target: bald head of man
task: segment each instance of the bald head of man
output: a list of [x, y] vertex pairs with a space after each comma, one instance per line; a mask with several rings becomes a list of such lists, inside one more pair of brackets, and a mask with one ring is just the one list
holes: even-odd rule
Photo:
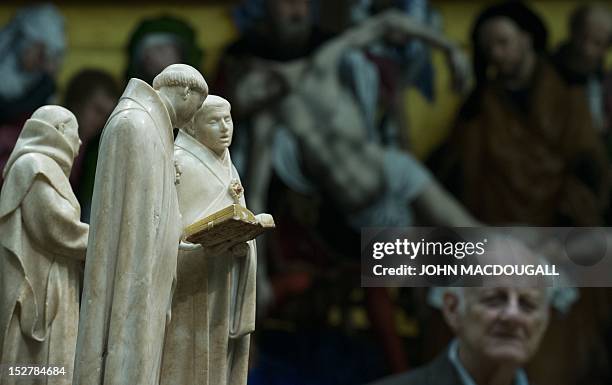
[[598, 4], [589, 4], [578, 7], [573, 13], [570, 19], [570, 44], [575, 56], [573, 67], [583, 73], [591, 73], [600, 69], [603, 63], [604, 57], [611, 45], [612, 41], [612, 15], [608, 7]]

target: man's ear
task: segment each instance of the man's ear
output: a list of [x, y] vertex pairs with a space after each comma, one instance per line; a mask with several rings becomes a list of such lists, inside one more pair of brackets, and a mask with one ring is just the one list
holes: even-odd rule
[[450, 328], [456, 333], [459, 328], [462, 308], [461, 310], [462, 305], [458, 293], [448, 291], [444, 293], [443, 298], [442, 311], [445, 319]]
[[183, 97], [184, 101], [185, 99], [186, 101], [190, 94], [190, 92], [191, 92], [189, 87], [187, 86], [185, 86], [183, 92]]
[[60, 122], [57, 126], [57, 130], [63, 135], [65, 133], [66, 123], [64, 122]]

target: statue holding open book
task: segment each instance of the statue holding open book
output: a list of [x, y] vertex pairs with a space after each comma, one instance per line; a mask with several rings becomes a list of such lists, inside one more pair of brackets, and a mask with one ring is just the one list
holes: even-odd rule
[[175, 142], [175, 163], [178, 178], [177, 191], [186, 239], [179, 251], [177, 271], [177, 285], [172, 302], [172, 318], [166, 332], [160, 385], [179, 384], [246, 385], [250, 338], [255, 326], [256, 247], [254, 237], [274, 225], [272, 217], [266, 214], [254, 215], [246, 208], [242, 184], [230, 157], [228, 149], [232, 141], [233, 125], [229, 101], [214, 95], [209, 95], [190, 123], [179, 132]]

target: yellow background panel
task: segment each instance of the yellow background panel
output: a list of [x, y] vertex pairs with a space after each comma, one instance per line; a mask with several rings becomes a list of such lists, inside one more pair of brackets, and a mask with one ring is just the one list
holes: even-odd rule
[[[205, 53], [202, 71], [207, 79], [211, 79], [222, 48], [237, 35], [230, 14], [231, 6], [219, 5], [199, 5], [189, 4], [168, 6], [156, 5], [120, 5], [88, 5], [67, 4], [58, 6], [66, 18], [68, 49], [59, 77], [60, 91], [73, 74], [83, 68], [92, 67], [107, 70], [118, 79], [122, 79], [126, 61], [126, 47], [131, 32], [142, 19], [163, 14], [170, 14], [185, 19], [197, 30], [199, 44]], [[443, 56], [439, 53], [434, 55], [434, 63], [436, 71], [436, 101], [431, 104], [426, 101], [415, 91], [407, 92], [406, 99], [409, 116], [412, 146], [417, 156], [424, 157], [444, 138], [450, 128], [461, 99], [451, 92], [449, 86], [449, 76]], [[432, 4], [441, 14], [446, 35], [469, 51], [469, 31], [475, 16], [490, 1], [432, 0]], [[580, 1], [541, 1], [530, 2], [535, 10], [543, 17], [549, 29], [551, 47], [555, 45], [566, 36], [568, 15]], [[6, 23], [15, 11], [16, 5], [0, 5], [0, 24]]]
[[[131, 33], [141, 20], [166, 14], [172, 15], [183, 19], [190, 23], [197, 33], [199, 45], [205, 49], [205, 55], [202, 69], [205, 76], [212, 71], [222, 48], [235, 37], [236, 32], [230, 18], [230, 8], [226, 6], [210, 5], [205, 6], [191, 5], [162, 6], [157, 5], [58, 5], [66, 20], [66, 28], [68, 40], [68, 48], [59, 77], [60, 88], [79, 70], [86, 67], [93, 67], [107, 70], [119, 79], [123, 78], [127, 57], [126, 48]], [[0, 6], [0, 23], [6, 23], [15, 12], [16, 6]]]

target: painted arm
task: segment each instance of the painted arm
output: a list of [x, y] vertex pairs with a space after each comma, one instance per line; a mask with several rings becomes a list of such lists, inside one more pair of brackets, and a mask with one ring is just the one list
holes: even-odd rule
[[276, 68], [283, 76], [291, 88], [298, 87], [303, 80], [304, 71], [312, 71], [322, 77], [336, 76], [340, 61], [347, 50], [354, 49], [362, 49], [392, 33], [402, 37], [407, 41], [411, 39], [418, 39], [434, 48], [440, 49], [445, 55], [453, 78], [453, 88], [461, 93], [466, 90], [470, 72], [470, 68], [467, 58], [458, 46], [446, 38], [439, 32], [398, 10], [389, 10], [371, 18], [349, 29], [342, 34], [323, 45], [308, 64], [303, 60], [281, 65]]
[[485, 226], [481, 222], [477, 221], [463, 206], [433, 178], [429, 184], [417, 198], [414, 202], [414, 207], [417, 212], [427, 223], [437, 226], [462, 227], [472, 227]]

